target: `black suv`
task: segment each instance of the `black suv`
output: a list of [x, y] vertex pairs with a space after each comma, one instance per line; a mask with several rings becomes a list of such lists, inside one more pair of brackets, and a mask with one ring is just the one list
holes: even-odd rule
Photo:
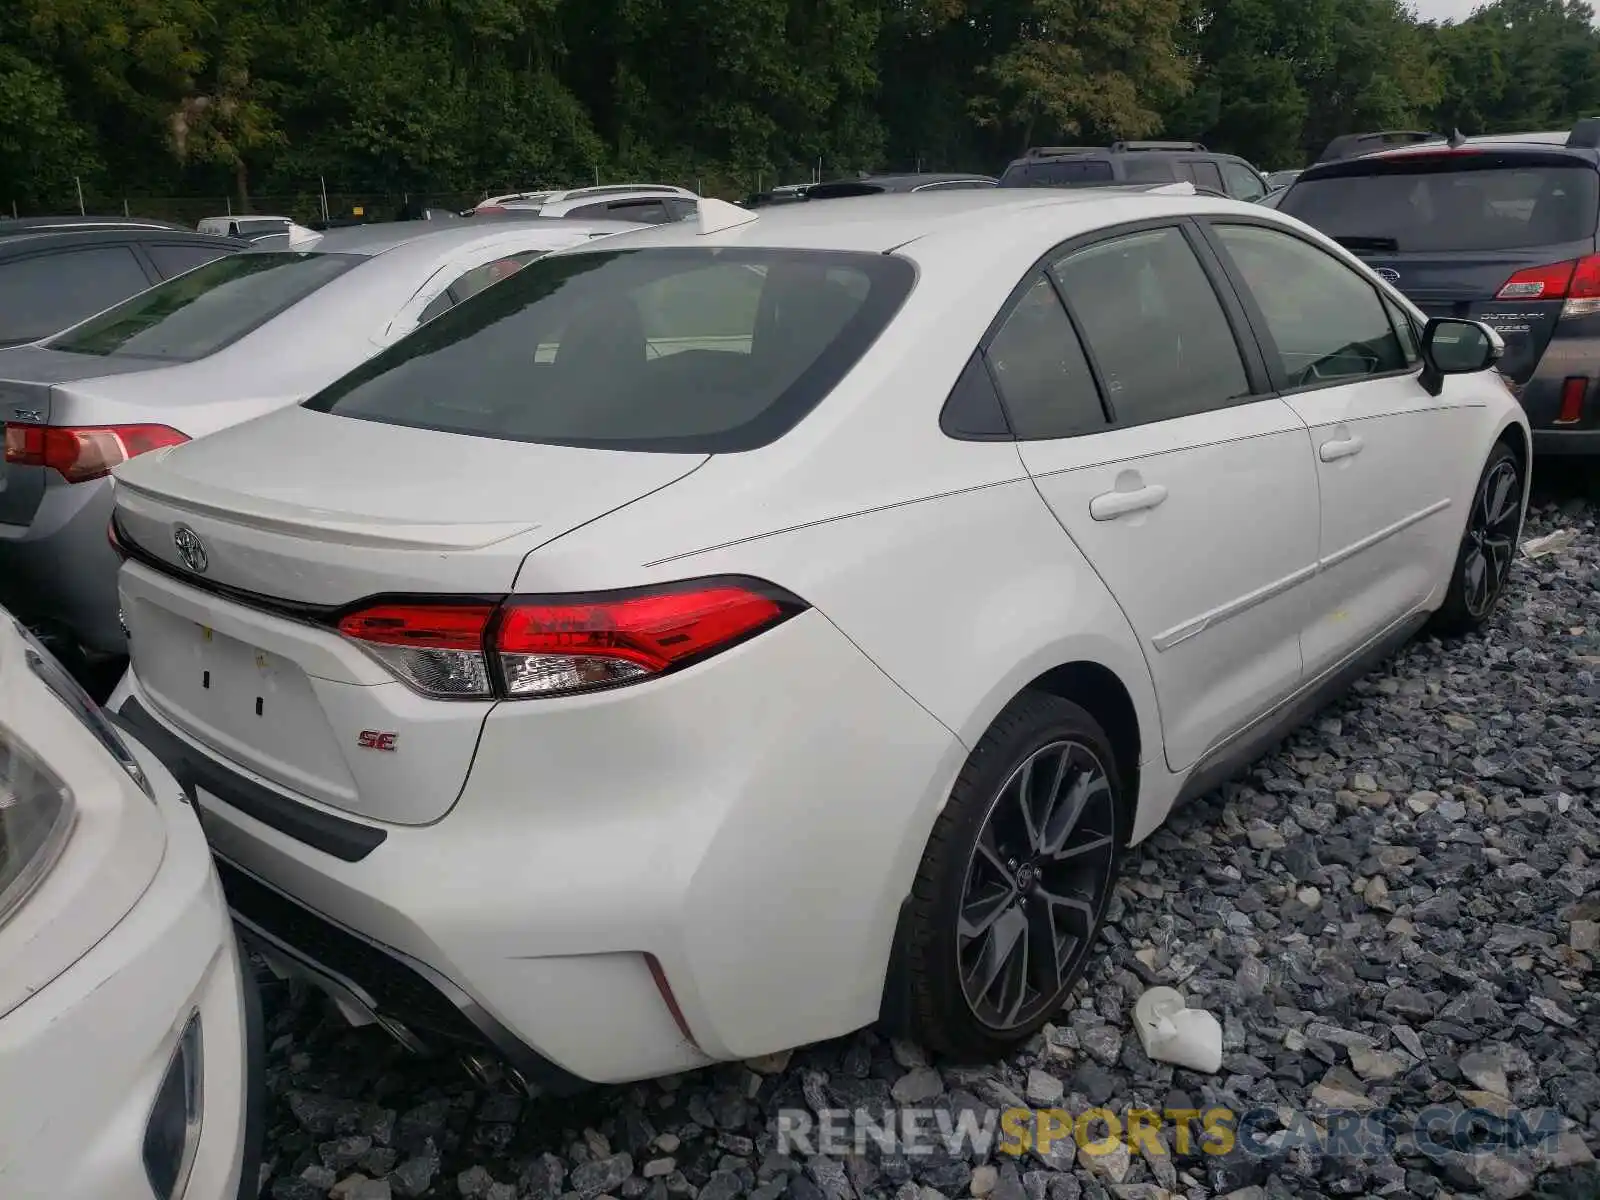
[[1468, 317], [1494, 328], [1507, 342], [1500, 367], [1528, 413], [1538, 454], [1600, 454], [1600, 408], [1594, 383], [1600, 371], [1600, 118], [1588, 118], [1569, 131], [1467, 138], [1406, 132], [1341, 137], [1290, 186], [1277, 207], [1320, 230], [1356, 254], [1431, 316]]
[[1135, 183], [1162, 184], [1189, 182], [1200, 188], [1246, 201], [1260, 201], [1268, 190], [1262, 173], [1244, 159], [1231, 155], [1212, 152], [1198, 142], [1154, 141], [1118, 141], [1108, 147], [1048, 146], [1030, 148], [1023, 157], [1010, 163], [998, 182], [1000, 187], [1083, 187]]

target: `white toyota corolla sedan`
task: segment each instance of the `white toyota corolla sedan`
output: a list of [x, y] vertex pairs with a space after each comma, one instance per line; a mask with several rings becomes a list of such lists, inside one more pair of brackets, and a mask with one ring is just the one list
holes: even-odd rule
[[1508, 576], [1526, 502], [1528, 425], [1495, 364], [1500, 339], [1481, 324], [1425, 318], [1328, 238], [1272, 211], [1168, 187], [1158, 192], [1005, 190], [860, 199], [751, 212], [707, 201], [697, 220], [551, 255], [456, 308], [301, 405], [120, 468], [114, 527], [133, 662], [119, 712], [195, 792], [234, 912], [282, 971], [311, 975], [350, 1012], [417, 1046], [486, 1046], [530, 1082], [621, 1081], [780, 1050], [888, 1019], [948, 1055], [988, 1056], [1036, 1031], [1060, 1005], [1091, 952], [1124, 847], [1149, 835], [1177, 802], [1209, 789], [1429, 620], [1440, 633], [1471, 631], [1490, 615]]
[[41, 645], [0, 609], [0, 1195], [9, 1200], [226, 1200], [253, 1195], [260, 1145], [260, 1014], [253, 981], [244, 974], [227, 908], [198, 819], [170, 774], [148, 750], [120, 733]]

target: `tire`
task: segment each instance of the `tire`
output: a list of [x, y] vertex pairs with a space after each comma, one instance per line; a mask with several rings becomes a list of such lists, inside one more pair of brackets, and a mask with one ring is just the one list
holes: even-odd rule
[[1504, 591], [1519, 544], [1523, 514], [1524, 474], [1517, 456], [1505, 442], [1498, 442], [1490, 453], [1475, 493], [1445, 599], [1431, 621], [1431, 631], [1443, 637], [1460, 637], [1479, 630], [1492, 618]]
[[[1080, 706], [1048, 694], [1025, 692], [1005, 709], [971, 752], [935, 825], [915, 880], [901, 936], [912, 1037], [958, 1062], [991, 1060], [1033, 1035], [1057, 1013], [1089, 961], [1114, 886], [1126, 837], [1124, 797], [1110, 741], [1098, 723]], [[1054, 971], [1048, 965], [1046, 946], [1054, 950]]]

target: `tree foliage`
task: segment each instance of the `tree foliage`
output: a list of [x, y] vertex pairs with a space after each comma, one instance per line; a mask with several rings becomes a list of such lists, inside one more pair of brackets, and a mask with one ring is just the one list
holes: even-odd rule
[[7, 0], [0, 8], [0, 201], [61, 206], [77, 177], [87, 189], [139, 194], [288, 192], [314, 190], [319, 176], [346, 190], [468, 191], [569, 184], [595, 178], [736, 179], [740, 186], [864, 169], [998, 169], [1028, 144], [1160, 135], [1201, 140], [1272, 168], [1303, 163], [1337, 133], [1388, 127], [1488, 132], [1566, 128], [1577, 116], [1600, 114], [1600, 39], [1589, 4], [1574, 0], [1494, 0], [1457, 25], [1419, 22], [1405, 0]]

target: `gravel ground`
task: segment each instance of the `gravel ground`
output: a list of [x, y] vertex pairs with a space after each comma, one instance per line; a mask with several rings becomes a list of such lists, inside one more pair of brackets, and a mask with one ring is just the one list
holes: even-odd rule
[[[1594, 501], [1556, 496], [1531, 513], [1527, 536], [1572, 529], [1570, 548], [1517, 566], [1512, 590], [1489, 634], [1452, 646], [1419, 641], [1234, 785], [1179, 814], [1128, 860], [1099, 957], [1074, 1004], [1023, 1053], [991, 1069], [928, 1068], [919, 1050], [867, 1033], [766, 1061], [540, 1104], [474, 1089], [455, 1066], [409, 1060], [378, 1031], [345, 1029], [317, 998], [276, 985], [268, 994], [270, 1123], [264, 1194], [282, 1200], [466, 1197], [502, 1200], [772, 1197], [1039, 1200], [1387, 1195], [1600, 1197], [1600, 1000], [1593, 991], [1600, 940], [1600, 534]], [[1002, 1154], [783, 1156], [773, 1149], [778, 1109], [882, 1108], [906, 1097], [959, 1112], [1031, 1103], [1034, 1107], [1275, 1110], [1312, 1115], [1369, 1106], [1395, 1114], [1395, 1149], [1359, 1158], [1285, 1140], [1271, 1157], [1182, 1151], [1172, 1154], [1074, 1154], [1070, 1141], [1020, 1159]], [[1212, 1077], [1150, 1062], [1128, 1024], [1133, 998], [1151, 984], [1174, 985], [1224, 1024], [1224, 1068]], [[1507, 1111], [1568, 1130], [1539, 1150], [1421, 1155], [1403, 1136], [1424, 1109]]]

